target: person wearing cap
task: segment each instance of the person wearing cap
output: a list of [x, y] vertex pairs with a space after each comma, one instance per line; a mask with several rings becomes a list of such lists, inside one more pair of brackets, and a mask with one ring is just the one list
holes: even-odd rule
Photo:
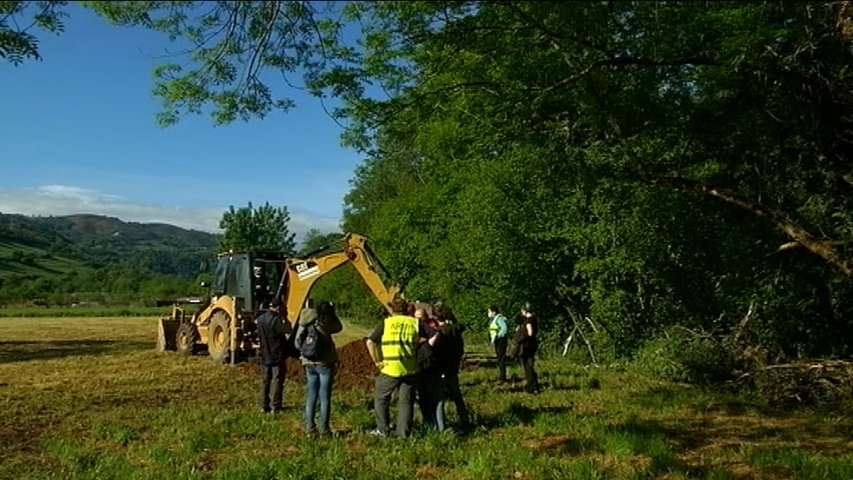
[[[332, 335], [342, 331], [343, 326], [335, 311], [334, 307], [329, 301], [321, 301], [316, 304], [316, 309], [311, 302], [300, 313], [295, 343], [297, 349], [301, 349], [302, 333], [310, 325], [316, 322], [316, 327], [318, 331], [325, 339], [324, 345], [317, 359], [310, 360], [300, 356], [306, 380], [306, 389], [304, 415], [306, 433], [310, 436], [318, 435], [327, 436], [331, 434], [330, 425], [331, 401], [334, 374], [339, 359]], [[319, 420], [315, 421], [318, 402], [319, 404]]]
[[535, 356], [538, 349], [538, 322], [533, 313], [531, 304], [527, 302], [520, 308], [521, 320], [521, 324], [516, 332], [515, 340], [518, 346], [516, 354], [524, 369], [525, 379], [524, 391], [528, 393], [538, 393], [540, 387], [538, 381], [538, 375], [534, 368]]

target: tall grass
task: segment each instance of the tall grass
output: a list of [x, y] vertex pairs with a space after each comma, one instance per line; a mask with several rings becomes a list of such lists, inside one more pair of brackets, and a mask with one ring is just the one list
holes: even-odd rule
[[408, 440], [375, 438], [365, 433], [373, 427], [371, 391], [335, 390], [332, 425], [341, 435], [331, 438], [309, 438], [302, 433], [303, 386], [288, 381], [285, 386], [285, 413], [272, 417], [257, 410], [257, 380], [245, 366], [213, 365], [207, 357], [187, 357], [154, 351], [155, 318], [0, 318], [3, 335], [0, 341], [0, 478], [47, 479], [367, 479], [428, 478], [471, 479], [496, 478], [529, 479], [552, 478], [592, 479], [677, 478], [851, 478], [853, 463], [849, 434], [853, 421], [845, 408], [830, 412], [769, 412], [745, 399], [680, 384], [651, 380], [632, 369], [580, 367], [566, 363], [562, 358], [538, 362], [544, 390], [539, 396], [523, 393], [520, 367], [510, 367], [511, 383], [494, 384], [494, 370], [482, 345], [473, 341], [471, 357], [484, 360], [481, 365], [463, 370], [462, 385], [477, 427], [468, 432], [434, 432], [419, 426]]

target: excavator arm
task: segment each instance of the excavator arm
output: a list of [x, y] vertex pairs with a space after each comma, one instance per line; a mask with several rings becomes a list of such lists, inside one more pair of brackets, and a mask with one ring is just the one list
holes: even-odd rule
[[349, 233], [345, 236], [342, 250], [333, 252], [314, 255], [306, 259], [288, 259], [286, 270], [283, 275], [279, 287], [279, 292], [286, 292], [287, 316], [288, 320], [295, 323], [312, 287], [317, 280], [326, 274], [347, 263], [351, 263], [372, 293], [390, 314], [390, 304], [401, 289], [398, 285], [386, 285], [376, 268], [382, 269], [382, 265], [372, 252], [365, 238], [361, 235]]

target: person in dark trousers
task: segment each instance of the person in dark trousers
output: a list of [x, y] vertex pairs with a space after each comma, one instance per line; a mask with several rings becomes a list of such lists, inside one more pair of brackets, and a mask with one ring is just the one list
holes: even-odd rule
[[389, 405], [393, 392], [397, 392], [398, 406], [396, 432], [398, 436], [404, 438], [409, 435], [412, 422], [418, 369], [417, 346], [425, 336], [423, 329], [414, 317], [407, 315], [408, 309], [407, 302], [399, 298], [391, 304], [392, 315], [386, 318], [371, 331], [365, 340], [369, 354], [380, 371], [376, 379], [374, 394], [374, 410], [377, 428], [369, 433], [373, 435], [386, 436], [390, 433]]
[[[310, 307], [303, 309], [300, 313], [295, 343], [298, 350], [302, 348], [303, 333], [308, 326], [316, 322], [317, 331], [323, 336], [323, 345], [317, 359], [307, 359], [302, 355], [301, 360], [306, 379], [305, 424], [306, 433], [310, 435], [318, 434], [323, 437], [331, 434], [330, 421], [332, 388], [335, 370], [339, 359], [332, 335], [340, 332], [343, 326], [332, 304], [326, 301], [317, 302], [316, 309]], [[315, 421], [316, 411], [319, 402], [319, 421]]]
[[538, 323], [536, 318], [533, 313], [532, 308], [530, 303], [525, 303], [521, 308], [521, 324], [516, 332], [515, 341], [517, 345], [516, 355], [523, 367], [525, 376], [525, 380], [524, 391], [528, 393], [538, 393], [540, 387], [538, 381], [538, 375], [534, 367], [535, 355], [538, 349]]
[[279, 312], [282, 308], [277, 302], [260, 315], [257, 320], [257, 325], [260, 344], [261, 380], [261, 410], [266, 413], [276, 413], [282, 409], [283, 388], [285, 377], [286, 344], [292, 331], [291, 323], [283, 320]]
[[435, 307], [434, 312], [440, 335], [434, 347], [435, 365], [440, 374], [440, 388], [437, 398], [435, 414], [436, 426], [439, 431], [444, 431], [446, 427], [444, 411], [444, 406], [448, 400], [454, 403], [460, 427], [464, 430], [468, 429], [470, 425], [469, 413], [461, 392], [459, 381], [459, 372], [464, 354], [464, 341], [462, 335], [465, 330], [465, 326], [458, 323], [449, 307], [442, 305]]
[[[434, 341], [420, 341], [417, 348], [418, 366], [417, 391], [417, 402], [420, 409], [424, 424], [430, 427], [436, 427], [436, 408], [441, 397], [442, 387], [441, 372], [437, 364], [438, 345]], [[426, 339], [430, 339], [439, 334], [439, 326], [437, 321], [431, 317], [424, 306], [417, 306], [414, 311], [414, 317], [418, 320], [419, 326], [423, 331]]]
[[506, 355], [508, 343], [508, 339], [507, 335], [508, 331], [507, 320], [505, 316], [500, 313], [500, 309], [496, 306], [490, 306], [486, 312], [490, 320], [489, 328], [490, 342], [495, 351], [498, 370], [498, 382], [506, 382]]

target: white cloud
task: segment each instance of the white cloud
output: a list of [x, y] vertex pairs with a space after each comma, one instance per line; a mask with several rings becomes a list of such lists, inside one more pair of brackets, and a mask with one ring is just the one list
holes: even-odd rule
[[[214, 233], [220, 233], [218, 225], [223, 213], [227, 208], [208, 209], [156, 206], [129, 201], [123, 197], [85, 188], [63, 185], [44, 185], [29, 189], [0, 189], [0, 212], [21, 214], [35, 216], [60, 216], [76, 214], [94, 214], [115, 217], [125, 221], [144, 223], [166, 223], [184, 228]], [[296, 234], [297, 240], [301, 239], [308, 230], [316, 228], [323, 232], [338, 231], [338, 219], [316, 215], [304, 210], [289, 208], [291, 220], [289, 229]]]
[[295, 233], [297, 242], [301, 241], [306, 232], [312, 229], [317, 229], [324, 233], [336, 232], [339, 231], [339, 219], [318, 216], [302, 210], [295, 210], [288, 208], [290, 219], [289, 227], [291, 232]]

